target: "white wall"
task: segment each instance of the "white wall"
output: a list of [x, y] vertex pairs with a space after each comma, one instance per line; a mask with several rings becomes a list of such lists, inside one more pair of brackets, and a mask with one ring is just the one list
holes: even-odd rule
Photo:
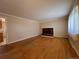
[[67, 18], [65, 17], [61, 17], [63, 18], [59, 18], [54, 20], [41, 23], [41, 28], [53, 28], [54, 30], [54, 36], [57, 37], [67, 37], [68, 34], [67, 29]]
[[9, 43], [22, 40], [25, 39], [39, 35], [39, 22], [34, 20], [24, 19], [25, 18], [16, 17], [14, 16], [1, 13], [0, 12], [0, 17], [2, 17], [6, 19], [7, 23], [7, 30], [8, 36], [7, 43]]

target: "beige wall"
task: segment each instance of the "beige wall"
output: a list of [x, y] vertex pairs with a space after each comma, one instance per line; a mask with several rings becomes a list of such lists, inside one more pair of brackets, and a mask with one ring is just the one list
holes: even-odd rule
[[39, 35], [40, 33], [40, 25], [42, 29], [43, 28], [50, 28], [51, 27], [52, 28], [53, 26], [54, 30], [54, 36], [57, 37], [66, 37], [68, 35], [67, 30], [67, 19], [68, 18], [64, 17], [50, 21], [44, 22], [39, 25], [39, 22], [34, 20], [30, 20], [18, 17], [13, 16], [0, 13], [0, 16], [6, 19], [7, 23], [8, 39], [7, 41], [8, 43], [12, 42], [19, 41], [25, 38], [28, 38]]
[[50, 21], [42, 23], [41, 24], [41, 28], [53, 28], [54, 30], [54, 36], [57, 37], [66, 37], [68, 35], [67, 28], [67, 18], [65, 17], [64, 17]]
[[39, 35], [39, 22], [33, 20], [25, 19], [13, 16], [4, 14], [1, 13], [0, 16], [6, 19], [7, 23], [7, 30], [8, 36], [7, 43], [10, 43], [22, 40], [26, 38], [26, 39], [31, 37]]

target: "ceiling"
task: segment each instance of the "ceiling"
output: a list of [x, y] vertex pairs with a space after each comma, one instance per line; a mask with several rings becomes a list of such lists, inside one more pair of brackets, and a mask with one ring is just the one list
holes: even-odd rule
[[1, 12], [13, 15], [24, 18], [38, 20], [43, 20], [57, 18], [62, 17], [68, 15], [69, 11], [70, 11], [71, 7], [73, 4], [73, 0], [0, 0], [0, 12]]

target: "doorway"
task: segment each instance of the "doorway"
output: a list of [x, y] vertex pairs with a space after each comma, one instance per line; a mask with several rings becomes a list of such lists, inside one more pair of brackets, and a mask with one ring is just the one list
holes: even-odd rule
[[4, 18], [0, 18], [0, 46], [6, 44], [7, 35], [6, 34], [6, 22]]

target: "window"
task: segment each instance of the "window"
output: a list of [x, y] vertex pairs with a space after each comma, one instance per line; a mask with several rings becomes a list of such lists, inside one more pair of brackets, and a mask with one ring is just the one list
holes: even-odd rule
[[68, 27], [68, 31], [70, 35], [74, 35], [79, 34], [79, 16], [78, 5], [74, 7], [69, 17]]

